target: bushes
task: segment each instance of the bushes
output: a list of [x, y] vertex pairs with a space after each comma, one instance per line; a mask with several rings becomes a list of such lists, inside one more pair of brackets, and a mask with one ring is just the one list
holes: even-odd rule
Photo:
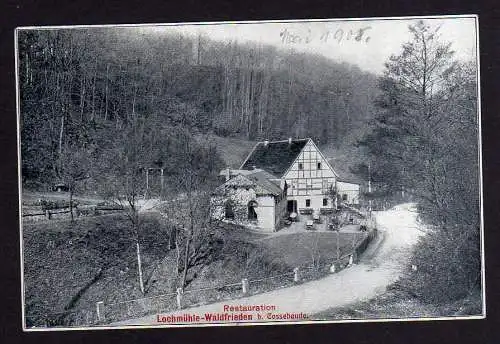
[[410, 272], [401, 282], [402, 286], [425, 303], [445, 304], [469, 297], [472, 293], [480, 291], [480, 274], [481, 268], [480, 241], [479, 229], [474, 227], [462, 227], [436, 229], [423, 237], [416, 247], [411, 263], [417, 267], [417, 271]]

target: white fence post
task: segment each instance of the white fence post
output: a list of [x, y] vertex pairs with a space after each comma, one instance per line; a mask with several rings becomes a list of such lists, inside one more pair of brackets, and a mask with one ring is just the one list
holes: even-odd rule
[[183, 289], [181, 288], [177, 288], [177, 305], [178, 309], [182, 309], [182, 301]]
[[298, 266], [297, 268], [296, 266], [293, 270], [294, 274], [294, 282], [296, 282], [296, 283], [300, 281], [299, 270]]
[[242, 290], [243, 294], [247, 294], [248, 293], [249, 285], [248, 280], [247, 278], [243, 278], [242, 281]]
[[100, 301], [96, 303], [96, 308], [98, 321], [100, 322], [104, 321], [105, 317], [104, 310], [104, 302], [102, 301]]

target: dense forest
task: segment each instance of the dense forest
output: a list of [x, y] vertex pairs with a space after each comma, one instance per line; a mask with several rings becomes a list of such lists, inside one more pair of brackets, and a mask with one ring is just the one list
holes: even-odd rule
[[[19, 31], [19, 78], [21, 93], [21, 121], [23, 182], [52, 183], [58, 176], [58, 164], [65, 144], [71, 144], [73, 149], [86, 149], [96, 142], [96, 132], [104, 128], [124, 129], [136, 118], [143, 118], [153, 127], [158, 127], [167, 132], [174, 132], [173, 128], [181, 127], [193, 133], [206, 133], [244, 138], [248, 140], [267, 139], [281, 139], [289, 137], [312, 137], [320, 144], [328, 143], [338, 147], [354, 142], [366, 131], [368, 120], [373, 117], [373, 101], [378, 91], [376, 77], [348, 64], [338, 64], [323, 57], [283, 50], [255, 43], [240, 43], [236, 41], [214, 41], [201, 34], [196, 36], [170, 32], [149, 31], [145, 28], [86, 28], [31, 31]], [[109, 138], [114, 132], [109, 129]]]

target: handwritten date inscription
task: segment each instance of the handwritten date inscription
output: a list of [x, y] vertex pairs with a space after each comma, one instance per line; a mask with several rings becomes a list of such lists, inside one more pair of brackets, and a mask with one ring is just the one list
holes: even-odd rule
[[334, 42], [339, 43], [343, 41], [354, 41], [362, 43], [368, 43], [370, 39], [368, 32], [372, 27], [368, 26], [357, 29], [347, 29], [339, 28], [335, 30], [327, 30], [323, 31], [318, 35], [314, 35], [309, 28], [306, 34], [299, 34], [292, 32], [286, 28], [280, 32], [280, 37], [283, 44], [308, 44], [316, 40], [322, 43]]

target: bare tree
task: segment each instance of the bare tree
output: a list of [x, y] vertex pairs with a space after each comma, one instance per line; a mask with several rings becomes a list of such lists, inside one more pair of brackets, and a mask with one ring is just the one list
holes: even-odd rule
[[91, 166], [90, 156], [88, 152], [81, 148], [67, 144], [61, 149], [60, 163], [60, 167], [58, 171], [59, 178], [62, 183], [67, 186], [69, 193], [69, 201], [71, 221], [74, 221], [73, 204], [73, 197], [76, 190], [81, 182], [89, 177]]
[[140, 241], [141, 225], [138, 201], [143, 194], [145, 189], [144, 171], [149, 165], [150, 161], [149, 152], [145, 147], [147, 147], [147, 133], [144, 121], [134, 118], [128, 127], [120, 132], [116, 132], [112, 142], [112, 146], [107, 149], [103, 150], [99, 160], [99, 171], [96, 176], [102, 194], [106, 199], [123, 207], [126, 215], [132, 225], [132, 229], [136, 250], [139, 284], [141, 292], [145, 293], [141, 255]]
[[185, 288], [189, 283], [188, 275], [189, 271], [210, 259], [213, 249], [212, 242], [216, 225], [212, 217], [211, 189], [215, 186], [217, 169], [215, 148], [208, 143], [202, 144], [198, 143], [185, 131], [181, 131], [178, 136], [176, 153], [178, 158], [175, 170], [170, 172], [167, 178], [171, 187], [175, 188], [177, 196], [170, 202], [166, 202], [162, 208], [163, 217], [173, 224], [176, 229], [175, 236], [178, 270], [181, 274], [179, 284], [181, 288]]

